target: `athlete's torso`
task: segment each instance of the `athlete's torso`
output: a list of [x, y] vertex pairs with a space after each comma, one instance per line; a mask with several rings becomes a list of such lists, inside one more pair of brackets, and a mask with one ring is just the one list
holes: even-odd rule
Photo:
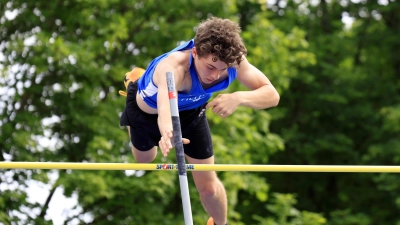
[[153, 75], [157, 65], [171, 54], [184, 54], [184, 57], [187, 57], [185, 68], [185, 72], [182, 86], [178, 92], [178, 105], [179, 111], [193, 109], [201, 106], [211, 98], [212, 93], [226, 89], [229, 85], [237, 77], [237, 72], [235, 68], [229, 68], [221, 75], [220, 79], [210, 86], [202, 85], [199, 79], [193, 62], [193, 58], [190, 49], [192, 49], [195, 41], [191, 40], [162, 55], [156, 58], [151, 62], [143, 75], [138, 81], [138, 91], [136, 99], [139, 106], [142, 110], [153, 115], [157, 113], [157, 100], [158, 88], [156, 83], [154, 82]]

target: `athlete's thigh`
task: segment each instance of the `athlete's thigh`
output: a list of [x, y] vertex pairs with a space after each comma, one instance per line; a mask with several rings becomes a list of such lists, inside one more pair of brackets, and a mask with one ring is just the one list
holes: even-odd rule
[[190, 143], [184, 145], [184, 150], [186, 155], [194, 159], [208, 159], [214, 155], [211, 135], [210, 130], [208, 123], [207, 118], [204, 116], [194, 123], [184, 129], [183, 137], [189, 139]]
[[[196, 186], [199, 191], [201, 191], [204, 189], [208, 189], [212, 188], [213, 185], [217, 185], [217, 182], [219, 182], [219, 180], [215, 171], [192, 171], [193, 178]], [[206, 159], [195, 159], [188, 156], [186, 156], [186, 158], [189, 164], [214, 164], [214, 156], [212, 156]]]

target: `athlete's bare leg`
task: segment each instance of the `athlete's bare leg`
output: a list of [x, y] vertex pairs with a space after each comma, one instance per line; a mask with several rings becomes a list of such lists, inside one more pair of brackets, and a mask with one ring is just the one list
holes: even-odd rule
[[[144, 151], [140, 151], [137, 149], [132, 145], [132, 153], [135, 159], [138, 163], [148, 163], [152, 162], [155, 158], [157, 154], [157, 146], [155, 146], [149, 150]], [[130, 137], [130, 128], [128, 125], [128, 131]]]
[[[197, 190], [198, 189], [202, 203], [207, 213], [214, 219], [214, 223], [218, 225], [225, 225], [227, 221], [227, 201], [226, 192], [224, 187], [221, 181], [219, 180], [215, 171], [192, 171], [192, 173]], [[196, 159], [186, 156], [188, 163], [193, 164], [214, 164], [214, 156], [207, 159], [200, 160]]]

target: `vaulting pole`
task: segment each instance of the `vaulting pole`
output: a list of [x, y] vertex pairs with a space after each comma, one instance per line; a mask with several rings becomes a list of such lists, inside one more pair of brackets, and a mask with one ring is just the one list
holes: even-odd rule
[[179, 176], [180, 187], [183, 207], [185, 225], [193, 225], [192, 213], [191, 208], [190, 198], [188, 184], [186, 169], [185, 157], [183, 144], [178, 106], [177, 99], [177, 93], [175, 87], [174, 75], [173, 72], [166, 72], [170, 107], [173, 129], [173, 137], [175, 145], [177, 163], [177, 167]]

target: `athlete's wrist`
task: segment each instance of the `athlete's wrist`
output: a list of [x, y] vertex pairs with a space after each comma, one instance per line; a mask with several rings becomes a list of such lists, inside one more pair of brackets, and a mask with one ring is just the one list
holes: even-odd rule
[[244, 99], [245, 99], [243, 95], [245, 93], [241, 91], [236, 91], [238, 92], [234, 92], [232, 93], [233, 97], [233, 100], [234, 98], [237, 102], [237, 104], [238, 106], [242, 106], [244, 103]]

